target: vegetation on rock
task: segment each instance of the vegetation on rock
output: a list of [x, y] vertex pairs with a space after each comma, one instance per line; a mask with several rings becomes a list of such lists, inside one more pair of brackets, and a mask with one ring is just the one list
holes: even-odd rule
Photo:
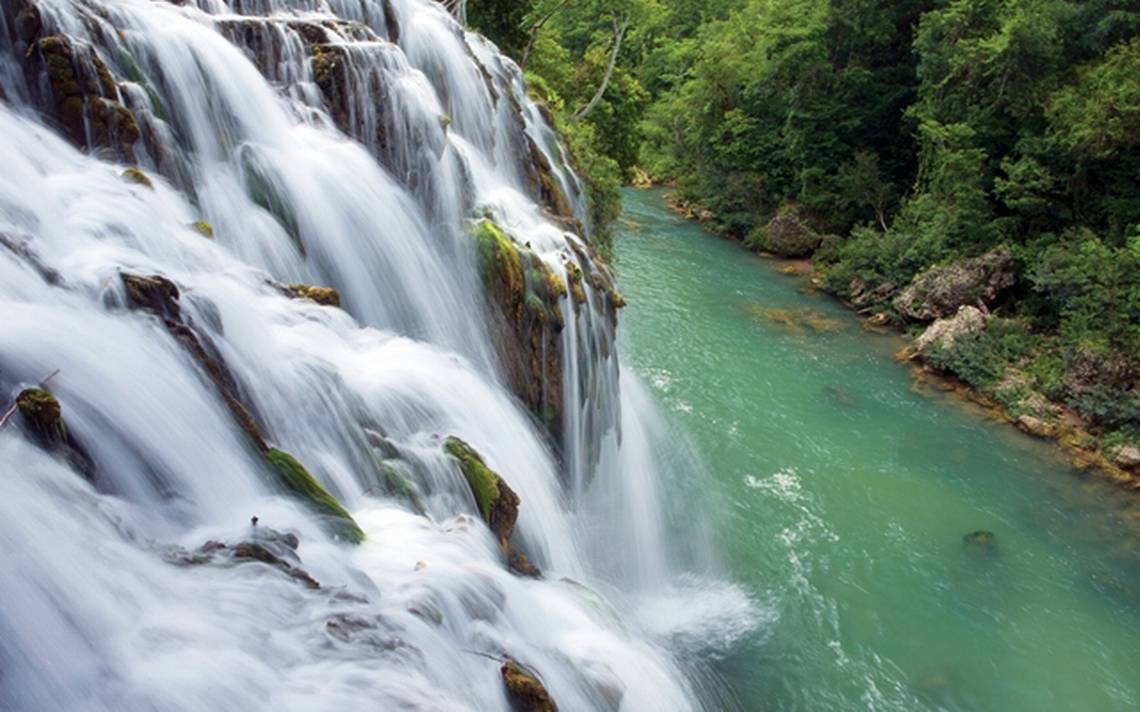
[[356, 544], [363, 542], [366, 536], [352, 517], [336, 499], [290, 454], [271, 447], [265, 454], [265, 459], [271, 469], [285, 489], [326, 519], [330, 533], [346, 541]]
[[537, 576], [541, 573], [510, 541], [517, 520], [520, 499], [498, 473], [488, 467], [482, 458], [470, 445], [455, 436], [445, 440], [444, 449], [457, 463], [469, 486], [484, 521], [496, 538], [511, 569], [524, 576]]
[[508, 659], [499, 669], [513, 710], [517, 712], [557, 712], [558, 707], [541, 681], [534, 675], [526, 671], [516, 662]]

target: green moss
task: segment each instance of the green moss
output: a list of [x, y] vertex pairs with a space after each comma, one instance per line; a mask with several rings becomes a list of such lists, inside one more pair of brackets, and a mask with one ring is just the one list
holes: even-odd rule
[[152, 180], [140, 169], [132, 166], [127, 168], [122, 172], [121, 177], [125, 180], [132, 183], [138, 184], [153, 190], [154, 186]]
[[198, 220], [193, 222], [191, 226], [201, 235], [207, 238], [214, 238], [214, 230], [212, 226], [209, 222], [202, 220]]
[[500, 477], [486, 465], [478, 453], [463, 441], [457, 438], [451, 437], [445, 443], [445, 451], [458, 461], [461, 470], [467, 480], [482, 515], [490, 523], [491, 515], [500, 496]]
[[522, 297], [525, 285], [521, 255], [518, 248], [504, 232], [492, 220], [484, 219], [475, 225], [472, 234], [477, 241], [480, 271], [485, 283], [493, 288], [503, 288], [511, 298], [516, 300]]
[[313, 508], [316, 512], [329, 518], [329, 531], [334, 535], [356, 544], [363, 542], [366, 536], [352, 517], [336, 499], [290, 454], [271, 447], [265, 454], [266, 461], [286, 489]]

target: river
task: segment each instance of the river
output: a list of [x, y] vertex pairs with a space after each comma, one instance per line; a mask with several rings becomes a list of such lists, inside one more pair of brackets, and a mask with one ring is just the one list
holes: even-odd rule
[[[722, 563], [751, 596], [762, 623], [753, 632], [704, 660], [726, 680], [741, 708], [752, 710], [1127, 710], [1140, 708], [1136, 655], [1140, 632], [1140, 541], [1136, 498], [1069, 467], [1055, 448], [988, 419], [951, 396], [916, 388], [909, 370], [892, 359], [901, 339], [865, 331], [854, 314], [768, 262], [675, 217], [664, 205], [661, 191], [628, 191], [616, 247], [618, 281], [629, 303], [623, 316], [622, 357], [692, 440], [708, 474], [691, 473], [684, 502], [673, 502], [674, 518], [708, 519]], [[964, 537], [975, 531], [993, 532], [993, 542], [968, 544]]]

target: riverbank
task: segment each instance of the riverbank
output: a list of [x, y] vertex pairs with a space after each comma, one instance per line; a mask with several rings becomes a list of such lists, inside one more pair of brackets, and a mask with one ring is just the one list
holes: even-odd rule
[[[737, 238], [717, 228], [717, 217], [711, 210], [687, 201], [675, 192], [667, 192], [663, 200], [673, 212], [687, 220], [698, 222], [706, 232], [734, 243], [744, 250], [762, 257], [781, 273], [797, 277], [859, 314], [867, 329], [892, 329], [907, 339], [908, 345], [895, 356], [898, 362], [909, 365], [916, 384], [951, 393], [987, 410], [994, 421], [1012, 426], [1034, 437], [1051, 441], [1066, 452], [1073, 466], [1079, 470], [1092, 472], [1128, 491], [1140, 491], [1140, 449], [1133, 443], [1117, 442], [1096, 433], [1093, 424], [1066, 403], [1057, 401], [1025, 387], [1024, 379], [1012, 369], [997, 384], [996, 389], [978, 388], [945, 366], [956, 339], [983, 329], [991, 315], [983, 303], [980, 310], [969, 303], [956, 305], [952, 316], [933, 320], [924, 328], [918, 328], [889, 314], [843, 298], [830, 289], [819, 274], [814, 256], [786, 257], [753, 249]], [[1003, 397], [1003, 390], [1019, 391], [1017, 398]]]

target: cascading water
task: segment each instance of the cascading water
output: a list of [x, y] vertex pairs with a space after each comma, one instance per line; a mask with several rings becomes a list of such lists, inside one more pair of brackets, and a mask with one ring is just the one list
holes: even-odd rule
[[[640, 600], [729, 588], [709, 580], [678, 587], [655, 487], [652, 434], [637, 412], [651, 407], [640, 395], [621, 392], [613, 338], [619, 297], [584, 239], [582, 190], [514, 65], [428, 0], [200, 0], [179, 4], [138, 0], [4, 0], [0, 31], [0, 135], [6, 160], [0, 179], [0, 387], [6, 403], [53, 372], [46, 385], [61, 404], [68, 446], [91, 470], [36, 443], [35, 428], [11, 413], [0, 432], [5, 494], [0, 499], [0, 706], [4, 710], [507, 709], [499, 663], [508, 656], [538, 676], [562, 709], [691, 709], [700, 707], [700, 677], [669, 650], [670, 624], [635, 615]], [[521, 500], [512, 543], [545, 573], [536, 579], [511, 573], [461, 468], [444, 445], [449, 436], [469, 442]], [[284, 495], [272, 472], [286, 450], [348, 508], [368, 539], [352, 547], [301, 499]], [[309, 301], [300, 283], [336, 287], [344, 309]], [[749, 606], [730, 595], [722, 613], [747, 627]]]

